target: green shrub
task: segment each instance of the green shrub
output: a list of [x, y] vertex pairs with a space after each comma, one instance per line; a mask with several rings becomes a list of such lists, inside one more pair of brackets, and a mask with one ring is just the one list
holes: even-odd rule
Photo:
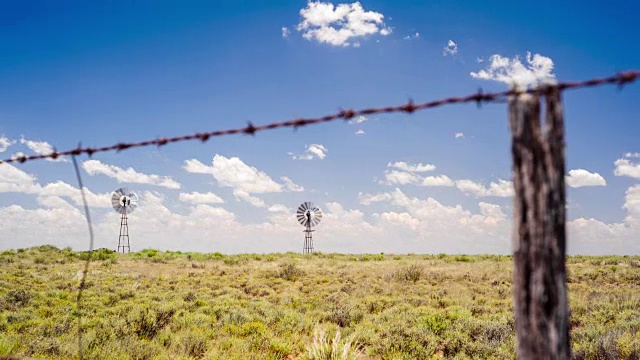
[[422, 316], [417, 319], [417, 326], [424, 327], [436, 335], [440, 335], [451, 326], [452, 322], [444, 315], [440, 313], [430, 313]]
[[20, 308], [25, 306], [29, 303], [33, 296], [31, 293], [23, 289], [16, 290], [12, 290], [7, 292], [4, 297], [4, 303], [6, 308], [11, 309], [15, 309]]
[[152, 310], [148, 308], [144, 308], [131, 316], [126, 321], [127, 327], [141, 339], [153, 339], [161, 329], [168, 325], [176, 311], [174, 308], [163, 308]]
[[469, 256], [465, 255], [455, 255], [453, 259], [458, 262], [471, 262], [473, 261]]
[[19, 346], [18, 344], [19, 342], [18, 337], [14, 335], [3, 334], [4, 331], [0, 330], [0, 355], [7, 356], [16, 354]]
[[424, 275], [424, 268], [417, 264], [413, 264], [406, 267], [400, 269], [396, 271], [395, 276], [398, 280], [405, 281], [409, 281], [415, 283], [421, 279]]
[[196, 300], [196, 296], [195, 292], [191, 291], [190, 290], [183, 298], [183, 300], [186, 302], [190, 302]]
[[290, 281], [294, 281], [300, 277], [304, 275], [304, 271], [297, 266], [294, 262], [290, 262], [286, 263], [280, 264], [280, 268], [277, 274], [277, 277]]
[[363, 314], [357, 311], [347, 304], [340, 303], [332, 306], [328, 314], [325, 318], [325, 320], [333, 323], [343, 328], [359, 323], [363, 319]]
[[234, 265], [238, 265], [240, 262], [238, 258], [234, 257], [225, 257], [223, 261], [224, 263], [224, 264], [232, 266]]
[[181, 343], [184, 354], [190, 357], [193, 357], [198, 359], [203, 357], [206, 353], [207, 349], [208, 340], [206, 335], [201, 331], [195, 331], [189, 333], [183, 338]]

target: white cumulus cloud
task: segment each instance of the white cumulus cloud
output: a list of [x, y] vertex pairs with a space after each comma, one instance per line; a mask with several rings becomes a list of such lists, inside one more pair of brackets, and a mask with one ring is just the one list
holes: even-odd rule
[[569, 173], [566, 177], [566, 181], [567, 185], [573, 188], [585, 187], [596, 186], [606, 186], [606, 181], [600, 174], [596, 173], [592, 173], [586, 170], [582, 169], [575, 169], [569, 171]]
[[380, 183], [391, 185], [398, 185], [417, 184], [421, 183], [422, 179], [420, 176], [414, 173], [404, 171], [392, 170], [386, 170], [385, 173], [385, 180]]
[[289, 178], [285, 176], [281, 177], [282, 184], [275, 181], [266, 173], [252, 166], [248, 165], [237, 157], [228, 158], [222, 155], [216, 154], [212, 161], [212, 165], [208, 166], [195, 159], [186, 160], [183, 167], [188, 172], [202, 174], [211, 174], [220, 186], [228, 187], [232, 188], [234, 197], [238, 200], [244, 201], [256, 207], [265, 207], [268, 205], [262, 200], [252, 194], [273, 193], [288, 191], [297, 192], [305, 190], [302, 186], [296, 184]]
[[30, 194], [36, 193], [40, 190], [40, 186], [36, 182], [36, 177], [8, 163], [0, 164], [0, 193], [10, 192]]
[[449, 40], [446, 46], [444, 47], [443, 52], [443, 56], [451, 55], [455, 55], [458, 51], [458, 46], [453, 40]]
[[406, 236], [411, 236], [428, 241], [442, 239], [443, 234], [446, 234], [446, 238], [456, 243], [449, 243], [450, 247], [463, 249], [468, 252], [477, 245], [469, 242], [469, 236], [475, 240], [479, 238], [483, 239], [482, 247], [496, 247], [505, 246], [508, 235], [508, 218], [499, 205], [483, 202], [479, 203], [480, 212], [475, 214], [458, 205], [454, 206], [447, 206], [430, 197], [426, 199], [421, 199], [408, 196], [399, 189], [395, 189], [395, 191], [372, 195], [368, 194], [359, 194], [359, 201], [364, 204], [369, 204], [373, 202], [385, 202], [391, 206], [401, 208], [401, 212], [393, 211], [385, 212], [379, 215], [379, 226], [388, 231]]
[[388, 36], [391, 32], [391, 28], [386, 26], [383, 21], [384, 15], [380, 13], [372, 11], [365, 11], [359, 2], [340, 4], [336, 6], [331, 2], [310, 1], [305, 8], [301, 9], [300, 13], [302, 20], [297, 26], [297, 30], [301, 32], [303, 37], [308, 40], [314, 40], [334, 46], [349, 46], [359, 44], [358, 39], [362, 38], [369, 35], [379, 34], [383, 36]]
[[473, 78], [502, 82], [510, 86], [515, 85], [521, 88], [546, 83], [551, 83], [555, 82], [555, 74], [553, 74], [554, 64], [551, 58], [538, 54], [532, 56], [530, 52], [527, 52], [524, 65], [518, 56], [511, 59], [497, 54], [493, 55], [489, 58], [490, 63], [486, 68], [476, 72], [469, 73]]
[[390, 201], [392, 197], [391, 194], [387, 193], [373, 194], [364, 193], [359, 193], [358, 196], [358, 200], [361, 204], [365, 205], [369, 205], [376, 202], [383, 202]]
[[103, 163], [98, 160], [88, 160], [81, 163], [86, 172], [90, 175], [102, 174], [115, 179], [120, 183], [134, 183], [154, 185], [172, 189], [178, 189], [182, 186], [179, 183], [167, 176], [149, 175], [137, 172], [131, 167], [124, 169], [117, 166]]
[[281, 30], [281, 34], [283, 38], [287, 38], [290, 34], [290, 30], [286, 27], [282, 27]]
[[230, 187], [249, 194], [256, 193], [282, 192], [282, 185], [277, 183], [268, 175], [264, 172], [259, 170], [255, 167], [245, 164], [242, 160], [237, 157], [228, 158], [222, 155], [216, 154], [212, 162], [211, 173], [220, 185]]
[[189, 193], [179, 193], [179, 201], [186, 202], [194, 204], [213, 204], [224, 203], [224, 200], [217, 195], [211, 192], [204, 193], [194, 192]]
[[625, 203], [623, 207], [626, 209], [628, 213], [626, 219], [625, 219], [628, 224], [634, 224], [634, 226], [640, 226], [640, 185], [634, 185], [627, 190], [625, 196]]
[[[570, 253], [589, 254], [636, 254], [640, 253], [640, 244], [636, 241], [640, 236], [640, 185], [631, 186], [626, 192], [623, 208], [627, 210], [627, 215], [622, 222], [606, 223], [596, 219], [579, 218], [568, 222], [567, 225], [569, 237], [574, 240], [568, 243]], [[602, 247], [603, 241], [606, 241], [606, 247]]]
[[631, 177], [636, 179], [640, 179], [640, 163], [633, 163], [627, 159], [617, 159], [614, 164], [615, 165], [614, 174], [617, 176], [626, 176]]
[[234, 189], [233, 192], [234, 197], [238, 200], [244, 201], [252, 205], [252, 206], [259, 207], [261, 208], [266, 207], [266, 203], [261, 199], [255, 196], [254, 196], [243, 190], [238, 189]]
[[436, 169], [436, 165], [419, 163], [415, 164], [400, 161], [398, 162], [390, 162], [386, 165], [389, 169], [385, 171], [385, 179], [377, 182], [381, 184], [392, 185], [414, 185], [431, 187], [440, 186], [453, 186], [455, 182], [446, 175], [430, 176], [424, 177], [416, 173], [432, 171]]
[[364, 130], [360, 129], [356, 131], [355, 134], [358, 135], [363, 135], [365, 134]]
[[[83, 206], [82, 196], [79, 188], [73, 186], [62, 181], [58, 181], [53, 183], [50, 183], [41, 188], [38, 194], [40, 201], [44, 201], [50, 197], [59, 198], [66, 197], [73, 201], [76, 206]], [[111, 193], [97, 194], [85, 187], [84, 190], [86, 199], [89, 206], [93, 207], [108, 208], [112, 208], [111, 199]]]
[[290, 154], [294, 160], [311, 160], [317, 158], [321, 160], [325, 158], [328, 151], [327, 148], [320, 144], [312, 144], [306, 146], [305, 145], [306, 149], [304, 153], [297, 155], [290, 153]]
[[452, 179], [445, 175], [441, 175], [437, 176], [429, 176], [422, 179], [422, 181], [421, 185], [424, 186], [428, 186], [432, 187], [439, 186], [447, 186], [445, 187], [453, 186], [456, 184], [455, 183]]
[[[70, 206], [62, 197], [71, 199], [75, 205], [83, 205], [81, 194], [79, 189], [60, 180], [43, 186], [36, 181], [36, 177], [21, 170], [9, 164], [2, 164], [0, 167], [0, 193], [5, 193], [9, 192], [27, 194], [37, 196], [36, 201], [43, 206], [52, 207], [52, 204], [61, 204], [65, 203]], [[110, 208], [111, 204], [110, 199], [111, 193], [98, 194], [94, 193], [85, 187], [85, 195], [89, 206], [94, 207]]]
[[293, 192], [299, 192], [304, 191], [304, 187], [300, 185], [296, 184], [289, 178], [285, 176], [284, 176], [280, 178], [283, 182], [286, 189]]
[[205, 174], [212, 174], [212, 168], [204, 164], [198, 160], [196, 159], [189, 159], [191, 160], [186, 160], [183, 167], [185, 171], [190, 172], [188, 173]]
[[0, 136], [0, 152], [5, 152], [9, 146], [10, 146], [16, 143], [16, 141], [14, 140], [12, 140], [3, 135], [4, 136]]
[[[20, 139], [20, 143], [27, 146], [30, 150], [37, 154], [42, 155], [47, 155], [53, 153], [54, 149], [52, 145], [45, 141], [38, 141], [28, 140], [23, 137]], [[50, 158], [46, 158], [47, 161], [59, 161], [64, 162], [69, 161], [65, 157], [61, 156], [55, 159]]]
[[455, 134], [455, 138], [458, 139], [463, 138], [465, 137], [464, 133], [460, 132], [456, 132]]
[[284, 205], [280, 204], [275, 204], [266, 209], [270, 212], [275, 213], [287, 213], [289, 212], [288, 208]]
[[369, 120], [369, 118], [361, 115], [355, 118], [348, 121], [349, 124], [361, 124]]
[[389, 163], [386, 165], [390, 168], [393, 168], [404, 171], [411, 172], [427, 172], [432, 171], [436, 169], [435, 165], [418, 163], [416, 164], [410, 164], [402, 161], [400, 162]]
[[469, 180], [459, 180], [455, 182], [457, 188], [464, 193], [478, 197], [487, 197], [491, 196], [496, 197], [509, 197], [513, 196], [513, 182], [500, 179], [496, 182], [491, 182], [488, 187], [487, 187], [480, 183]]

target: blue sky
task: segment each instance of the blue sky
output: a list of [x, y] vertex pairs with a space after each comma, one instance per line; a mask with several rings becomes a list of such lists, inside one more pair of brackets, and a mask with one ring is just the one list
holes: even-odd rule
[[[529, 87], [537, 82], [587, 79], [639, 67], [640, 49], [635, 45], [637, 3], [621, 2], [605, 7], [594, 2], [481, 2], [364, 1], [357, 3], [286, 1], [144, 2], [113, 4], [75, 1], [43, 2], [0, 3], [0, 158], [74, 147], [79, 143], [94, 146], [220, 129], [328, 114], [340, 109], [401, 104], [411, 98], [417, 101], [507, 88], [504, 78]], [[510, 253], [511, 220], [510, 148], [505, 104], [465, 104], [419, 112], [410, 116], [402, 114], [373, 116], [355, 121], [265, 132], [254, 137], [235, 136], [171, 145], [161, 149], [145, 148], [81, 158], [84, 181], [92, 196], [91, 208], [97, 231], [97, 246], [116, 248], [119, 219], [108, 203], [110, 192], [125, 185], [140, 194], [140, 208], [130, 217], [132, 250], [147, 248], [234, 252], [302, 251], [303, 234], [292, 213], [302, 201], [313, 201], [326, 213], [316, 232], [316, 249], [325, 252]], [[632, 84], [620, 92], [613, 86], [565, 92], [570, 252], [640, 254], [640, 159], [639, 86]], [[14, 248], [48, 243], [82, 249], [88, 245], [70, 160], [0, 165], [0, 248]]]

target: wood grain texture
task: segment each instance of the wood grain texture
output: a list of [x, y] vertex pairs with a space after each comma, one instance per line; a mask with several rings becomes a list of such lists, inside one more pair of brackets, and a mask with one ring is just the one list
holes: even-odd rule
[[557, 89], [549, 88], [546, 94], [546, 120], [543, 126], [540, 121], [540, 101], [537, 95], [526, 95], [511, 98], [509, 102], [509, 117], [512, 140], [513, 174], [515, 195], [514, 200], [513, 248], [514, 256], [514, 305], [517, 341], [517, 354], [519, 359], [570, 359], [570, 348], [568, 326], [568, 308], [565, 261], [566, 238], [565, 227], [565, 183], [564, 124], [560, 94]]

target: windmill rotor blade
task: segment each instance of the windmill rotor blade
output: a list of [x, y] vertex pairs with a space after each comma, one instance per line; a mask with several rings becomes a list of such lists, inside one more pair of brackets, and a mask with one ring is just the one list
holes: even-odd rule
[[137, 194], [131, 191], [127, 190], [127, 191], [125, 195], [133, 200], [137, 200], [138, 198]]
[[116, 212], [121, 213], [121, 209], [122, 205], [120, 200], [121, 198], [120, 189], [117, 189], [112, 195], [111, 200], [112, 206]]
[[298, 208], [298, 213], [305, 213], [310, 207], [311, 203], [307, 202], [303, 202]]
[[111, 199], [112, 205], [115, 211], [121, 214], [129, 214], [134, 211], [137, 207], [138, 196], [127, 188], [119, 188], [113, 192]]
[[315, 207], [311, 209], [311, 215], [312, 213], [311, 220], [311, 225], [314, 226], [318, 225], [320, 222], [322, 218], [322, 213], [320, 209], [316, 207]]
[[137, 207], [137, 203], [133, 201], [129, 202], [125, 208], [128, 214], [132, 213]]
[[128, 196], [126, 209], [128, 214], [132, 213], [137, 207], [138, 205], [138, 198], [136, 194], [132, 192], [128, 192], [127, 196], [127, 198]]
[[320, 221], [322, 217], [322, 213], [320, 209], [310, 202], [303, 202], [297, 209], [296, 213], [296, 217], [299, 223], [304, 226], [313, 226], [317, 225]]

